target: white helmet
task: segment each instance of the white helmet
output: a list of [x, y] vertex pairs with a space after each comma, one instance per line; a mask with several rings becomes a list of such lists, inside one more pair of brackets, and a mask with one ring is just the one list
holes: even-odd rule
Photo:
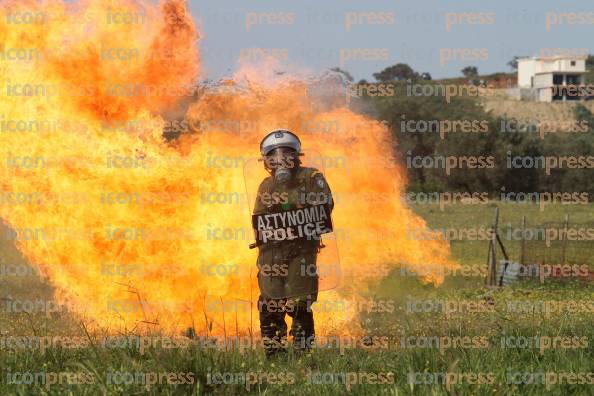
[[265, 156], [269, 154], [273, 150], [280, 147], [285, 147], [293, 149], [298, 153], [302, 152], [301, 151], [301, 143], [298, 137], [292, 132], [288, 130], [279, 129], [271, 132], [267, 134], [262, 141], [260, 145], [260, 150], [262, 155]]

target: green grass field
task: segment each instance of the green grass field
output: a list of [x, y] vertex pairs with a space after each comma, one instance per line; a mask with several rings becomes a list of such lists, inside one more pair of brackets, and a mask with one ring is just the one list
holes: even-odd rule
[[[384, 280], [370, 288], [369, 298], [394, 301], [394, 311], [362, 314], [360, 320], [367, 334], [366, 342], [342, 349], [318, 347], [303, 357], [288, 356], [274, 361], [265, 361], [262, 349], [219, 351], [194, 345], [187, 348], [150, 348], [141, 352], [138, 347], [104, 348], [95, 343], [83, 349], [50, 348], [45, 351], [0, 347], [0, 395], [198, 395], [202, 394], [329, 395], [347, 394], [428, 395], [590, 395], [594, 392], [594, 361], [594, 338], [593, 313], [560, 305], [558, 301], [594, 302], [594, 284], [575, 279], [519, 281], [512, 286], [497, 290], [486, 288], [482, 276], [449, 276], [440, 288], [425, 284], [395, 268]], [[0, 315], [0, 336], [41, 336], [59, 334], [87, 337], [83, 328], [74, 317], [67, 315], [52, 316], [8, 313], [1, 310]], [[550, 205], [543, 211], [532, 205], [509, 205], [500, 205], [500, 225], [518, 227], [524, 214], [531, 224], [561, 222], [568, 212], [572, 225], [594, 223], [594, 205]], [[493, 223], [494, 205], [466, 205], [458, 204], [441, 210], [435, 205], [420, 205], [414, 208], [432, 228], [488, 227]], [[36, 277], [6, 277], [0, 277], [1, 298], [22, 296], [48, 298], [52, 292], [51, 287]], [[453, 256], [465, 267], [485, 268], [488, 242], [461, 240], [451, 242]], [[14, 383], [14, 374], [23, 373], [79, 373], [76, 381], [84, 382], [92, 378], [95, 384], [75, 384], [34, 385]], [[176, 373], [172, 382], [185, 382], [182, 373], [194, 373], [193, 384], [168, 385], [166, 376], [160, 376], [160, 384], [146, 385], [147, 372], [154, 383], [155, 373]], [[3, 262], [22, 260], [12, 245], [3, 240]], [[503, 239], [511, 259], [518, 259], [521, 243]], [[407, 337], [423, 347], [407, 347], [400, 342]], [[594, 241], [583, 243], [594, 254]], [[133, 381], [120, 373], [137, 374]], [[101, 334], [90, 334], [90, 340], [99, 340]], [[447, 307], [446, 311], [433, 308], [439, 303]], [[246, 374], [251, 384], [241, 383]], [[441, 337], [439, 347], [434, 337]]]

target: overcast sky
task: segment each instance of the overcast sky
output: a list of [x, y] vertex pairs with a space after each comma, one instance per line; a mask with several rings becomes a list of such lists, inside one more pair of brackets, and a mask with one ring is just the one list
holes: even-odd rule
[[351, 72], [357, 81], [363, 78], [372, 81], [372, 74], [396, 63], [407, 63], [420, 72], [429, 72], [435, 78], [461, 76], [460, 70], [467, 65], [477, 66], [481, 74], [511, 70], [506, 63], [516, 55], [551, 55], [557, 49], [571, 53], [594, 52], [594, 3], [576, 0], [553, 1], [549, 0], [324, 0], [209, 0], [205, 1], [189, 0], [190, 6], [204, 36], [200, 44], [208, 78], [218, 78], [229, 74], [237, 69], [240, 54], [255, 60], [260, 52], [249, 48], [264, 48], [283, 62], [308, 70], [319, 72], [330, 67], [341, 66]]

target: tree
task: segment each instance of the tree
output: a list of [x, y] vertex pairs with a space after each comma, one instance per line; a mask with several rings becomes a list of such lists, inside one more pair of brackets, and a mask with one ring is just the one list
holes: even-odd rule
[[374, 73], [373, 76], [376, 80], [383, 82], [392, 81], [396, 80], [397, 81], [410, 79], [414, 79], [419, 77], [418, 73], [413, 70], [409, 65], [401, 63], [388, 67], [378, 73]]
[[518, 56], [514, 56], [512, 60], [510, 60], [507, 64], [514, 71], [518, 69], [518, 59], [520, 59], [520, 57]]
[[478, 68], [474, 66], [468, 66], [461, 70], [463, 75], [467, 78], [472, 78], [478, 76]]
[[[408, 191], [441, 192], [445, 191], [476, 192], [487, 192], [497, 197], [502, 186], [509, 191], [538, 191], [542, 181], [539, 175], [540, 169], [535, 168], [519, 169], [507, 169], [506, 162], [507, 152], [511, 151], [516, 155], [525, 155], [537, 156], [542, 154], [542, 140], [537, 136], [511, 130], [501, 134], [502, 121], [479, 106], [476, 98], [458, 95], [450, 98], [448, 102], [440, 95], [415, 96], [403, 95], [368, 97], [375, 105], [368, 107], [369, 115], [381, 120], [387, 121], [397, 144], [393, 147], [394, 153], [402, 162], [407, 164]], [[488, 164], [492, 156], [493, 165], [474, 169], [466, 169], [462, 167], [446, 174], [443, 168], [410, 163], [415, 157], [433, 157], [434, 161], [452, 156], [458, 158], [470, 156], [478, 158], [482, 157]], [[428, 81], [417, 82], [438, 93], [441, 85]], [[473, 133], [465, 133], [463, 129], [455, 126], [460, 122], [472, 126]], [[405, 81], [397, 84], [406, 85]]]

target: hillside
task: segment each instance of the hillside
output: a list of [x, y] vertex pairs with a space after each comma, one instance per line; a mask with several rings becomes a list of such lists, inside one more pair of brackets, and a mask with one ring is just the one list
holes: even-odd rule
[[[586, 107], [590, 112], [594, 112], [594, 101], [555, 102], [551, 103], [525, 101], [521, 101], [506, 95], [507, 89], [516, 87], [517, 79], [516, 73], [496, 73], [489, 75], [479, 76], [474, 79], [481, 81], [489, 88], [494, 88], [490, 95], [486, 95], [479, 98], [484, 110], [498, 117], [512, 118], [520, 121], [524, 121], [533, 123], [542, 122], [556, 122], [559, 126], [559, 130], [563, 131], [575, 121], [575, 107], [581, 104]], [[468, 84], [469, 79], [462, 77], [435, 81], [439, 84]], [[586, 76], [586, 80], [589, 84], [594, 83], [594, 71], [590, 70]]]
[[555, 122], [559, 125], [561, 130], [565, 129], [563, 124], [570, 124], [576, 121], [575, 116], [575, 109], [580, 103], [594, 113], [594, 101], [555, 102], [551, 103], [522, 101], [511, 98], [505, 95], [505, 90], [501, 89], [495, 95], [488, 97], [484, 97], [480, 99], [486, 112], [490, 112], [495, 116], [517, 119], [522, 121], [541, 122]]

